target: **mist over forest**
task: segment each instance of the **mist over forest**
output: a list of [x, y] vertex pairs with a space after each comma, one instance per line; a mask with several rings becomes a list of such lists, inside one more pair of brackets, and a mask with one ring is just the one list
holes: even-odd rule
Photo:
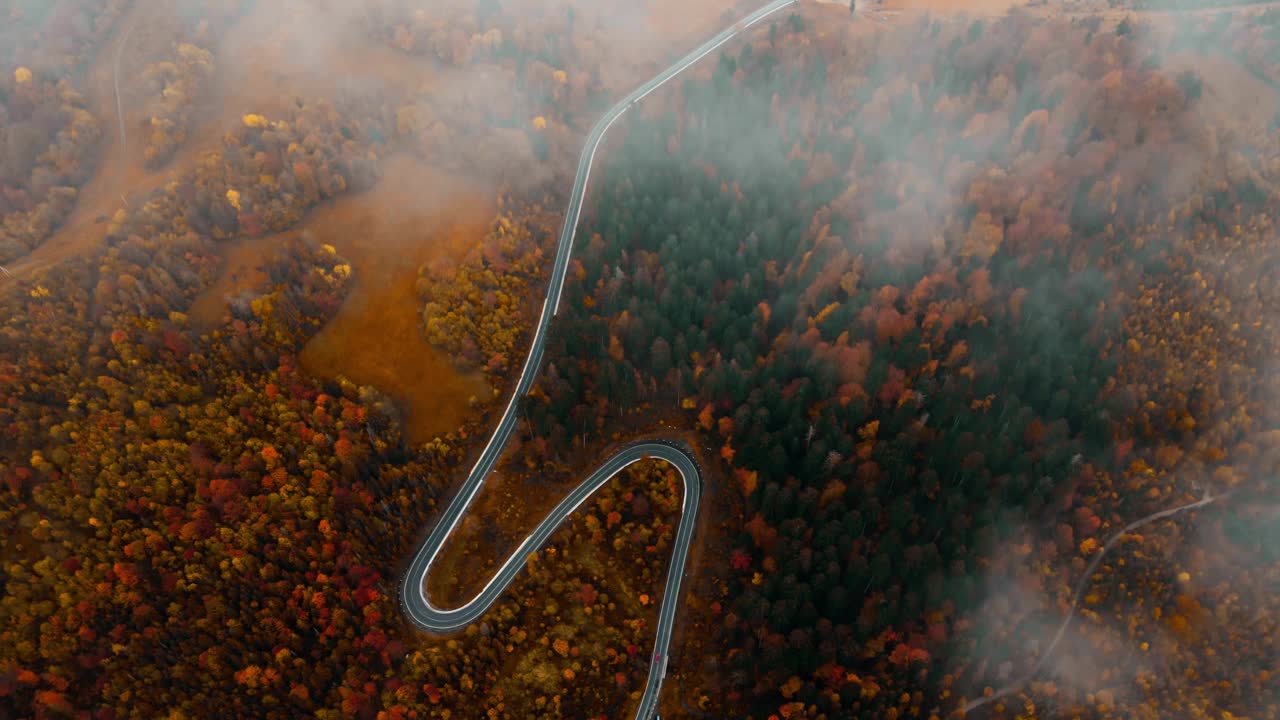
[[[0, 0], [0, 716], [18, 718], [634, 718], [662, 667], [656, 706], [665, 718], [1280, 718], [1280, 242], [1280, 4], [1218, 0], [796, 2], [745, 28], [758, 2], [639, 0]], [[453, 633], [424, 632], [406, 617], [406, 587], [449, 609], [470, 601], [557, 504], [598, 467], [634, 442], [666, 442], [696, 462], [701, 496], [688, 555], [677, 536], [691, 480], [656, 458], [629, 465], [575, 509], [478, 620]], [[515, 429], [425, 578], [410, 575], [410, 561], [458, 497], [507, 411]], [[631, 92], [725, 29], [738, 33], [619, 115], [596, 147], [591, 129]], [[536, 367], [524, 368], [548, 294], [564, 280]], [[566, 213], [582, 200], [562, 279], [556, 275]], [[664, 601], [676, 603], [669, 644], [655, 646]], [[685, 564], [679, 592], [667, 592], [671, 563]], [[532, 388], [508, 404], [526, 371]]]

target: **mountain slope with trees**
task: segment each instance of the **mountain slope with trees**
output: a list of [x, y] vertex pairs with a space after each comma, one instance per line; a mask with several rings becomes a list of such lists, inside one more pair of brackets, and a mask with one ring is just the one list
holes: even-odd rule
[[[1271, 142], [1241, 143], [1199, 99], [1213, 80], [1163, 66], [1163, 49], [1127, 30], [1016, 15], [994, 22], [953, 23], [926, 19], [884, 34], [815, 38], [799, 13], [643, 110], [605, 160], [537, 390], [527, 406], [533, 463], [585, 463], [598, 437], [681, 410], [723, 460], [723, 477], [738, 490], [720, 541], [728, 548], [715, 607], [698, 618], [718, 631], [721, 643], [705, 658], [681, 658], [689, 682], [724, 700], [721, 713], [815, 717], [943, 713], [1004, 680], [1053, 634], [1055, 610], [1112, 529], [1209, 488], [1240, 493], [1233, 509], [1210, 512], [1209, 527], [1228, 527], [1250, 502], [1274, 502], [1276, 410], [1264, 400], [1274, 389], [1275, 329], [1267, 310], [1276, 282], [1255, 268], [1278, 257], [1267, 215], [1275, 200]], [[1264, 619], [1252, 641], [1236, 632], [1177, 634], [1177, 629], [1237, 606], [1218, 577], [1196, 588], [1166, 580], [1206, 556], [1182, 556], [1166, 528], [1150, 530], [1148, 570], [1103, 565], [1147, 600], [1101, 587], [1087, 596], [1084, 626], [1065, 653], [1117, 647], [1105, 616], [1129, 616], [1129, 604], [1157, 602], [1180, 621], [1163, 655], [1183, 664], [1206, 650], [1262, 662], [1217, 670], [1219, 686], [1264, 687], [1274, 655]], [[1077, 712], [1114, 713], [1118, 696], [1176, 713], [1197, 692], [1198, 704], [1244, 715], [1255, 707], [1254, 695], [1196, 681], [1151, 683], [1153, 665], [1130, 661], [1091, 678], [1051, 668], [1023, 702]], [[1254, 587], [1263, 588], [1275, 562], [1261, 557], [1257, 568], [1238, 562]], [[1132, 619], [1131, 647], [1168, 632]], [[1275, 604], [1252, 592], [1260, 617]]]
[[[1025, 14], [977, 21], [922, 17], [868, 32], [841, 9], [806, 7], [771, 23], [637, 106], [602, 149], [540, 380], [522, 407], [519, 446], [504, 463], [503, 498], [533, 507], [634, 434], [678, 433], [707, 452], [706, 502], [667, 682], [663, 716], [943, 718], [991, 696], [971, 717], [1277, 717], [1277, 475], [1280, 471], [1280, 362], [1274, 310], [1278, 303], [1276, 88], [1280, 13], [1179, 19], [1162, 28]], [[583, 507], [480, 622], [453, 638], [426, 637], [403, 623], [394, 599], [403, 561], [489, 430], [483, 415], [427, 443], [407, 443], [396, 403], [376, 388], [307, 376], [296, 358], [360, 279], [336, 249], [305, 240], [268, 248], [257, 285], [229, 299], [208, 327], [194, 327], [188, 311], [218, 278], [226, 245], [298, 227], [316, 205], [375, 186], [386, 153], [404, 149], [435, 158], [477, 143], [476, 165], [506, 179], [500, 212], [482, 243], [455, 266], [422, 267], [423, 333], [501, 388], [524, 351], [521, 322], [538, 302], [554, 228], [555, 179], [578, 144], [572, 129], [606, 100], [611, 78], [584, 69], [602, 48], [587, 41], [594, 27], [555, 4], [528, 25], [493, 2], [437, 16], [388, 0], [352, 26], [395, 52], [485, 80], [439, 97], [352, 93], [342, 101], [300, 98], [283, 112], [237, 112], [235, 128], [154, 192], [102, 219], [100, 246], [0, 281], [0, 716], [218, 716], [347, 718], [616, 717], [640, 696], [679, 498], [677, 478], [661, 466], [640, 466]], [[0, 263], [43, 243], [92, 168], [110, 118], [87, 116], [74, 82], [122, 8], [61, 0], [7, 15], [0, 92]], [[152, 70], [156, 157], [175, 151], [192, 110], [164, 93], [203, 94], [225, 65], [174, 45], [177, 64]], [[500, 515], [473, 521], [453, 579], [484, 571], [484, 550], [521, 534]], [[1125, 535], [1100, 556], [1121, 527], [1212, 493], [1217, 502]], [[228, 23], [252, 3], [226, 2], [212, 8]], [[183, 2], [182, 22], [199, 26], [199, 11]]]

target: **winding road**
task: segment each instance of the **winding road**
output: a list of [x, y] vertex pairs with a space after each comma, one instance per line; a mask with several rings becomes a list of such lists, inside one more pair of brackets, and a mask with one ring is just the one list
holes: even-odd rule
[[639, 720], [648, 720], [656, 715], [662, 681], [666, 674], [669, 641], [680, 596], [679, 592], [697, 513], [702, 479], [692, 456], [674, 442], [649, 441], [632, 444], [614, 455], [565, 497], [523, 541], [476, 596], [459, 607], [445, 611], [432, 604], [425, 589], [427, 577], [446, 540], [455, 529], [493, 469], [515, 427], [519, 400], [528, 393], [540, 368], [548, 327], [558, 310], [565, 277], [595, 155], [606, 132], [633, 105], [741, 33], [797, 0], [774, 0], [724, 30], [627, 95], [607, 111], [593, 127], [581, 154], [548, 288], [534, 332], [530, 350], [513, 393], [494, 432], [462, 486], [435, 527], [416, 552], [401, 585], [402, 610], [415, 626], [434, 633], [454, 632], [477, 620], [501, 595], [524, 566], [527, 556], [542, 546], [553, 532], [594, 492], [631, 464], [646, 458], [665, 460], [679, 471], [684, 485], [681, 515], [659, 615], [656, 638], [646, 686], [635, 717]]

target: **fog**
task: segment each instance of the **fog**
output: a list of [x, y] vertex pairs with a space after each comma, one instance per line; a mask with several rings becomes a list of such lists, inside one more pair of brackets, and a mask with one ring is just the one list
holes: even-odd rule
[[[144, 176], [141, 152], [152, 132], [152, 119], [162, 108], [156, 69], [176, 59], [176, 44], [187, 43], [212, 52], [212, 87], [185, 102], [195, 107], [188, 137], [167, 169], [178, 175], [249, 113], [287, 120], [297, 102], [329, 102], [345, 114], [390, 117], [397, 132], [378, 152], [411, 152], [436, 169], [456, 170], [483, 184], [528, 191], [562, 180], [580, 149], [583, 135], [610, 98], [619, 97], [666, 62], [724, 26], [734, 15], [734, 4], [723, 0], [672, 1], [446, 0], [424, 4], [405, 0], [256, 2], [247, 0], [86, 0], [50, 3], [14, 2], [0, 31], [0, 66], [9, 78], [20, 68], [44, 79], [71, 78], [106, 138], [100, 160], [112, 166], [115, 188], [140, 197], [160, 183]], [[512, 61], [509, 47], [543, 58], [525, 64]], [[4, 150], [6, 157], [18, 157], [21, 147]], [[533, 129], [536, 117], [547, 121], [546, 128]], [[558, 57], [565, 67], [549, 66]]]
[[[546, 187], [572, 169], [584, 135], [609, 98], [619, 97], [671, 54], [715, 27], [706, 20], [724, 10], [691, 12], [694, 21], [671, 33], [660, 16], [661, 2], [550, 2], [538, 0], [492, 3], [455, 0], [422, 4], [396, 0], [350, 3], [321, 0], [288, 0], [278, 3], [258, 3], [246, 17], [229, 27], [217, 41], [223, 102], [280, 109], [277, 100], [290, 96], [327, 98], [353, 113], [378, 112], [393, 114], [404, 146], [428, 162], [504, 187], [527, 192]], [[536, 60], [521, 68], [496, 56], [505, 44], [570, 57], [562, 68]], [[533, 124], [538, 117], [546, 119], [547, 152], [539, 155], [533, 147]], [[568, 117], [556, 117], [567, 107], [587, 105], [588, 111]], [[727, 9], [728, 3], [706, 2], [707, 7]]]
[[[529, 1], [502, 4], [503, 22], [476, 13], [472, 2], [443, 2], [425, 11], [406, 3], [345, 4], [295, 0], [259, 7], [216, 40], [222, 98], [239, 98], [244, 111], [288, 110], [279, 100], [290, 95], [325, 97], [346, 110], [394, 115], [403, 150], [434, 166], [520, 193], [566, 185], [593, 114], [674, 55], [713, 31], [721, 10], [703, 11], [705, 30], [685, 27], [678, 42], [645, 4], [628, 2], [557, 4]], [[883, 225], [855, 225], [853, 241], [892, 228], [894, 257], [912, 257], [948, 241], [952, 252], [965, 252], [963, 233], [948, 224], [988, 176], [993, 184], [1025, 181], [1063, 171], [1146, 131], [1147, 118], [1138, 116], [1189, 71], [1204, 85], [1200, 99], [1155, 131], [1165, 134], [1114, 159], [1120, 177], [1147, 178], [1159, 166], [1159, 190], [1137, 221], [1154, 222], [1223, 181], [1269, 184], [1257, 164], [1259, 142], [1275, 142], [1268, 128], [1276, 111], [1274, 90], [1235, 63], [1195, 29], [1202, 21], [1192, 16], [1175, 21], [1132, 20], [1132, 42], [1121, 49], [1162, 69], [1165, 87], [1071, 86], [1078, 49], [1059, 45], [1052, 26], [1035, 21], [1026, 44], [1044, 47], [1061, 74], [1062, 103], [1083, 109], [1109, 103], [1122, 110], [1097, 146], [1067, 159], [1065, 146], [1023, 154], [1017, 147], [1034, 121], [1012, 128], [987, 124], [1010, 114], [1017, 97], [991, 80], [992, 104], [979, 116], [926, 106], [908, 81], [887, 80], [871, 95], [862, 115], [884, 121], [862, 127], [868, 154], [899, 153], [907, 158], [870, 179], [849, 167], [850, 204], [873, 184], [893, 188], [902, 202]], [[1014, 635], [999, 638], [989, 655], [970, 658], [975, 680], [1015, 692], [1024, 680], [1053, 681], [1069, 703], [1103, 691], [1112, 705], [1140, 698], [1139, 681], [1194, 695], [1203, 689], [1177, 680], [1190, 664], [1177, 652], [1178, 640], [1160, 623], [1148, 622], [1137, 636], [1107, 611], [1134, 602], [1121, 596], [1100, 607], [1067, 613], [1073, 599], [1025, 580], [1034, 565], [1015, 565], [983, 579], [989, 600], [976, 616], [995, 627], [1021, 616]], [[1149, 545], [1161, 547], [1170, 585], [1208, 607], [1224, 607], [1218, 626], [1254, 634], [1274, 632], [1275, 599], [1262, 594], [1224, 595], [1222, 588], [1240, 576], [1274, 571], [1275, 558], [1259, 548], [1227, 543], [1220, 529], [1248, 516], [1265, 539], [1274, 535], [1278, 516], [1264, 499], [1240, 496], [1160, 520], [1135, 532], [1151, 540], [1119, 540], [1111, 551], [1118, 557]], [[946, 47], [929, 41], [929, 33], [889, 30], [913, 42], [882, 42], [855, 66], [859, 73], [831, 80], [839, 92], [855, 93], [868, 78], [914, 64], [934, 64]], [[1235, 256], [1193, 258], [1223, 280], [1218, 292], [1239, 302], [1186, 307], [1181, 311], [1216, 314], [1229, 326], [1246, 294], [1275, 291], [1260, 280], [1257, 248]], [[1161, 502], [1133, 502], [1131, 516], [1110, 518], [1099, 540], [1127, 522], [1227, 491], [1220, 475], [1195, 467], [1168, 476], [1170, 490]], [[545, 35], [548, 42], [571, 43], [577, 63], [516, 71], [500, 62], [475, 61], [476, 55], [506, 40], [526, 47]], [[1246, 372], [1264, 392], [1248, 410], [1264, 426], [1276, 427], [1275, 366], [1243, 356], [1220, 370], [1219, 383], [1241, 382], [1235, 373]], [[958, 127], [971, 142], [969, 159], [943, 174], [930, 171], [929, 146], [911, 147], [914, 138], [953, 134]], [[1275, 474], [1276, 467], [1236, 447], [1226, 448], [1237, 473]], [[1046, 325], [1087, 306], [1036, 306]], [[738, 139], [738, 148], [769, 144], [773, 129], [765, 126]], [[545, 155], [534, 149], [530, 128], [536, 117], [547, 118]], [[557, 119], [554, 110], [569, 98], [595, 110]], [[1053, 586], [1077, 587], [1082, 569], [1069, 566]], [[1124, 20], [1114, 13], [1093, 24], [1100, 37]], [[1051, 338], [1049, 350], [1079, 342], [1064, 330]], [[1093, 275], [1099, 296], [1114, 291], [1114, 279]], [[1119, 657], [1121, 672], [1102, 679], [1097, 670]], [[1185, 237], [1174, 242], [1174, 252], [1201, 252]], [[1061, 279], [1025, 277], [1020, 284], [1032, 288]], [[370, 26], [407, 28], [380, 37]], [[1044, 657], [1033, 677], [1024, 659]], [[1223, 408], [1220, 421], [1228, 423], [1238, 408]], [[1061, 136], [1055, 116], [1045, 137]], [[1171, 156], [1165, 143], [1175, 137], [1178, 152]], [[1127, 93], [1137, 98], [1121, 102], [1111, 93]], [[1275, 657], [1247, 660], [1275, 664]], [[1008, 178], [991, 176], [995, 166]]]
[[[328, 103], [344, 116], [373, 118], [390, 130], [375, 145], [379, 160], [406, 155], [412, 162], [398, 166], [387, 202], [420, 203], [434, 219], [459, 199], [441, 186], [455, 176], [486, 197], [508, 191], [563, 201], [586, 132], [603, 108], [666, 63], [756, 4], [715, 0], [431, 0], [295, 0], [199, 3], [192, 0], [109, 2], [95, 26], [76, 15], [65, 21], [84, 36], [99, 35], [97, 55], [83, 59], [87, 84], [80, 89], [107, 145], [96, 180], [81, 192], [85, 220], [110, 214], [193, 166], [249, 113], [286, 121], [299, 104]], [[900, 203], [871, 219], [855, 216], [849, 245], [889, 232], [891, 261], [941, 250], [953, 257], [983, 253], [983, 237], [956, 222], [964, 208], [997, 196], [1021, 198], [1017, 206], [997, 208], [1013, 219], [1053, 202], [1053, 179], [1100, 161], [1126, 182], [1144, 183], [1143, 207], [1119, 209], [1137, 226], [1152, 227], [1198, 203], [1220, 186], [1251, 183], [1266, 195], [1276, 191], [1266, 159], [1276, 157], [1277, 86], [1201, 30], [1217, 20], [1208, 1], [1180, 16], [1125, 19], [1125, 13], [1108, 10], [1089, 32], [1103, 39], [1120, 23], [1131, 23], [1131, 39], [1115, 46], [1161, 70], [1162, 79], [1142, 87], [1083, 83], [1075, 66], [1084, 49], [1059, 38], [1052, 23], [1087, 22], [1079, 17], [1049, 21], [1017, 15], [1030, 28], [1024, 46], [1044, 49], [1044, 63], [1060, 71], [1040, 92], [1071, 108], [1117, 107], [1115, 123], [1071, 157], [1066, 155], [1065, 115], [1023, 113], [1019, 127], [1002, 126], [1020, 101], [1005, 74], [988, 80], [981, 113], [922, 101], [920, 86], [892, 75], [905, 67], [938, 67], [951, 39], [923, 15], [877, 30], [890, 40], [867, 39], [876, 52], [854, 47], [846, 74], [830, 78], [835, 100], [850, 103], [868, 81], [879, 85], [860, 106], [861, 155], [899, 158], [869, 179], [858, 166], [836, 169], [850, 186], [833, 210], [854, 213], [880, 188]], [[1127, 523], [1205, 498], [1221, 498], [1133, 531], [1144, 538], [1116, 542], [1109, 559], [1150, 549], [1175, 591], [1209, 609], [1205, 632], [1275, 635], [1280, 599], [1256, 588], [1275, 584], [1280, 542], [1280, 441], [1280, 362], [1264, 339], [1274, 335], [1275, 314], [1241, 318], [1240, 308], [1279, 306], [1280, 247], [1270, 226], [1244, 219], [1243, 241], [1234, 250], [1207, 250], [1183, 229], [1165, 232], [1173, 256], [1205, 269], [1214, 289], [1169, 312], [1208, 314], [1221, 329], [1253, 321], [1257, 345], [1216, 347], [1225, 359], [1209, 368], [1185, 346], [1160, 349], [1153, 358], [1189, 380], [1156, 389], [1169, 397], [1195, 394], [1210, 384], [1249, 388], [1246, 407], [1222, 406], [1196, 432], [1253, 421], [1214, 463], [1193, 459], [1168, 474], [1165, 495], [1126, 503], [1131, 515], [1108, 517], [1099, 541]], [[1063, 588], [1076, 588], [1085, 568], [1058, 558], [1056, 578], [1038, 577], [1036, 557], [1017, 550], [1040, 532], [1028, 517], [994, 570], [980, 579], [988, 600], [975, 610], [979, 655], [970, 659], [968, 681], [1016, 692], [1022, 680], [1051, 680], [1075, 699], [1104, 689], [1117, 702], [1138, 699], [1140, 677], [1193, 695], [1203, 688], [1179, 679], [1190, 663], [1165, 625], [1149, 621], [1139, 634], [1107, 610], [1134, 602], [1120, 595], [1083, 614]], [[147, 67], [170, 58], [176, 41], [205, 47], [213, 56], [214, 80], [174, 161], [161, 170], [144, 170], [141, 155], [158, 101]], [[54, 53], [34, 50], [21, 22], [0, 27], [0, 71], [10, 77], [20, 63], [40, 76], [71, 72]], [[1093, 307], [1081, 302], [1031, 306], [1048, 328], [1045, 353], [1079, 344], [1060, 320]], [[966, 159], [937, 169], [930, 139], [963, 136]], [[1073, 266], [1073, 278], [1094, 297], [1111, 295], [1121, 280]], [[539, 59], [520, 66], [500, 54], [505, 44], [570, 59], [558, 67]], [[1199, 98], [1185, 107], [1164, 107], [1178, 83], [1201, 83]], [[0, 144], [0, 166], [34, 162], [17, 142]], [[769, 144], [775, 129], [764, 126], [735, 140], [738, 148]], [[1002, 224], [986, 216], [1001, 242], [1015, 242], [1016, 222]], [[1274, 668], [1280, 655], [1219, 660]], [[787, 52], [840, 52], [832, 38]], [[973, 66], [1003, 62], [1002, 48], [987, 48]], [[1062, 280], [1028, 274], [1019, 285], [1034, 289]], [[1117, 656], [1124, 673], [1103, 679], [1096, 672]], [[421, 200], [406, 199], [405, 188], [421, 188]], [[1043, 659], [1033, 679], [1027, 658]], [[696, 72], [715, 67], [712, 56]]]
[[[1169, 486], [1159, 500], [1134, 497], [1125, 502], [1128, 514], [1110, 518], [1097, 537], [1100, 543], [1123, 525], [1207, 498], [1213, 501], [1156, 520], [1118, 541], [1104, 560], [1110, 566], [1128, 554], [1158, 552], [1168, 570], [1166, 586], [1208, 608], [1205, 632], [1260, 637], [1275, 634], [1273, 594], [1230, 590], [1234, 582], [1250, 579], [1254, 589], [1275, 582], [1276, 557], [1259, 549], [1277, 532], [1275, 429], [1280, 426], [1274, 349], [1265, 338], [1274, 337], [1275, 313], [1248, 317], [1246, 308], [1276, 308], [1274, 272], [1280, 248], [1269, 225], [1249, 228], [1234, 251], [1209, 252], [1190, 230], [1167, 229], [1170, 259], [1203, 269], [1211, 290], [1187, 292], [1190, 301], [1168, 311], [1208, 316], [1224, 330], [1251, 321], [1257, 344], [1246, 349], [1203, 337], [1220, 358], [1207, 369], [1192, 340], [1154, 352], [1152, 374], [1175, 377], [1155, 395], [1195, 394], [1204, 385], [1247, 388], [1248, 407], [1225, 406], [1199, 428], [1205, 438], [1250, 417], [1253, 430], [1224, 448], [1233, 478], [1192, 457], [1162, 480]], [[1248, 69], [1206, 29], [1215, 19], [1208, 3], [1183, 15], [1141, 17], [1111, 10], [1087, 26], [1101, 39], [1123, 21], [1133, 30], [1117, 49], [1160, 71], [1166, 86], [1202, 83], [1202, 94], [1186, 108], [1165, 112], [1162, 87], [1090, 85], [1084, 94], [1069, 81], [1085, 54], [1052, 25], [1034, 19], [1024, 46], [1045, 48], [1045, 63], [1062, 67], [1061, 83], [1043, 86], [1042, 94], [1061, 96], [1060, 107], [1117, 107], [1113, 126], [1103, 129], [1098, 150], [1126, 149], [1111, 161], [1121, 182], [1151, 182], [1141, 190], [1147, 204], [1132, 210], [1135, 225], [1159, 224], [1222, 187], [1251, 182], [1268, 194], [1275, 188], [1264, 159], [1274, 156], [1275, 85]], [[1105, 600], [1100, 606], [1074, 609], [1070, 592], [1086, 575], [1083, 567], [1052, 561], [1060, 573], [1052, 578], [1037, 577], [1044, 563], [1016, 551], [1046, 534], [1028, 525], [998, 550], [997, 570], [982, 578], [988, 600], [976, 610], [978, 655], [965, 659], [975, 695], [987, 684], [997, 690], [997, 699], [1022, 689], [1028, 681], [1053, 681], [1062, 694], [1052, 702], [1083, 703], [1085, 697], [1105, 690], [1113, 705], [1141, 697], [1139, 686], [1194, 698], [1206, 692], [1204, 685], [1180, 678], [1197, 662], [1178, 652], [1180, 641], [1163, 624], [1149, 620], [1136, 632], [1112, 612], [1135, 613], [1147, 588]], [[890, 81], [870, 97], [870, 106], [909, 99], [909, 111], [873, 129], [872, 136], [892, 151], [918, 136], [946, 135], [967, 124], [972, 163], [930, 173], [923, 164], [903, 164], [873, 178], [858, 177], [854, 182], [906, 188], [895, 218], [893, 252], [907, 252], [956, 234], [943, 225], [998, 166], [995, 183], [1021, 183], [1034, 194], [1037, 180], [1087, 161], [1088, 148], [1070, 159], [1065, 146], [1022, 155], [1016, 146], [1024, 128], [989, 127], [984, 116], [953, 117], [946, 106], [923, 107], [909, 83]], [[923, 31], [906, 42], [879, 45], [878, 63], [865, 63], [868, 74], [920, 63], [940, 68], [949, 37], [932, 43]], [[1213, 646], [1226, 655], [1201, 669], [1206, 676], [1233, 662], [1271, 668], [1280, 657], [1231, 657], [1232, 643], [1224, 639]], [[1247, 515], [1259, 542], [1225, 542], [1224, 530], [1239, 525]], [[1089, 305], [1036, 307], [1048, 325]], [[991, 117], [1005, 116], [1015, 99], [1011, 92], [987, 111]], [[1063, 348], [1074, 348], [1081, 339], [1063, 331], [1049, 342]], [[1110, 298], [1124, 276], [1095, 276]], [[1018, 284], [1027, 288], [1061, 279], [1023, 275]], [[1044, 138], [1060, 137], [1056, 110]], [[1011, 133], [1014, 147], [982, 140]], [[991, 636], [997, 628], [1010, 628], [1010, 618], [1020, 618], [1009, 635]], [[1255, 702], [1259, 710], [1275, 699], [1274, 691]], [[1100, 668], [1115, 667], [1119, 657], [1120, 673], [1100, 676]], [[1185, 280], [1175, 274], [1166, 280], [1176, 286]], [[988, 89], [989, 98], [999, 101], [1002, 93]], [[969, 706], [974, 710], [990, 702], [980, 699]], [[1249, 489], [1229, 496], [1236, 484]], [[1000, 64], [997, 50], [987, 62]], [[1080, 17], [1055, 22], [1086, 22]]]

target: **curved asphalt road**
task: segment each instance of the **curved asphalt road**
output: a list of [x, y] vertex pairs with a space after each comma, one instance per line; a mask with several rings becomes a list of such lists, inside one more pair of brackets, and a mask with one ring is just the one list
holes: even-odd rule
[[560, 238], [546, 298], [535, 329], [530, 351], [514, 392], [492, 436], [463, 485], [430, 535], [417, 551], [402, 582], [401, 597], [404, 613], [418, 628], [439, 633], [454, 632], [477, 620], [500, 596], [524, 566], [527, 556], [542, 546], [559, 525], [594, 492], [630, 464], [645, 458], [657, 458], [672, 464], [681, 474], [684, 484], [681, 518], [676, 535], [666, 588], [660, 609], [655, 646], [645, 691], [635, 718], [648, 720], [656, 714], [662, 680], [666, 673], [667, 651], [700, 496], [701, 477], [691, 456], [675, 445], [660, 441], [637, 443], [618, 452], [574, 489], [522, 543], [474, 598], [456, 609], [444, 610], [433, 605], [426, 593], [426, 578], [443, 545], [461, 519], [495, 465], [516, 424], [518, 400], [528, 392], [540, 367], [548, 326], [558, 310], [564, 280], [595, 154], [606, 131], [634, 104], [742, 32], [797, 0], [774, 0], [715, 36], [612, 106], [591, 130], [579, 162], [570, 201]]

